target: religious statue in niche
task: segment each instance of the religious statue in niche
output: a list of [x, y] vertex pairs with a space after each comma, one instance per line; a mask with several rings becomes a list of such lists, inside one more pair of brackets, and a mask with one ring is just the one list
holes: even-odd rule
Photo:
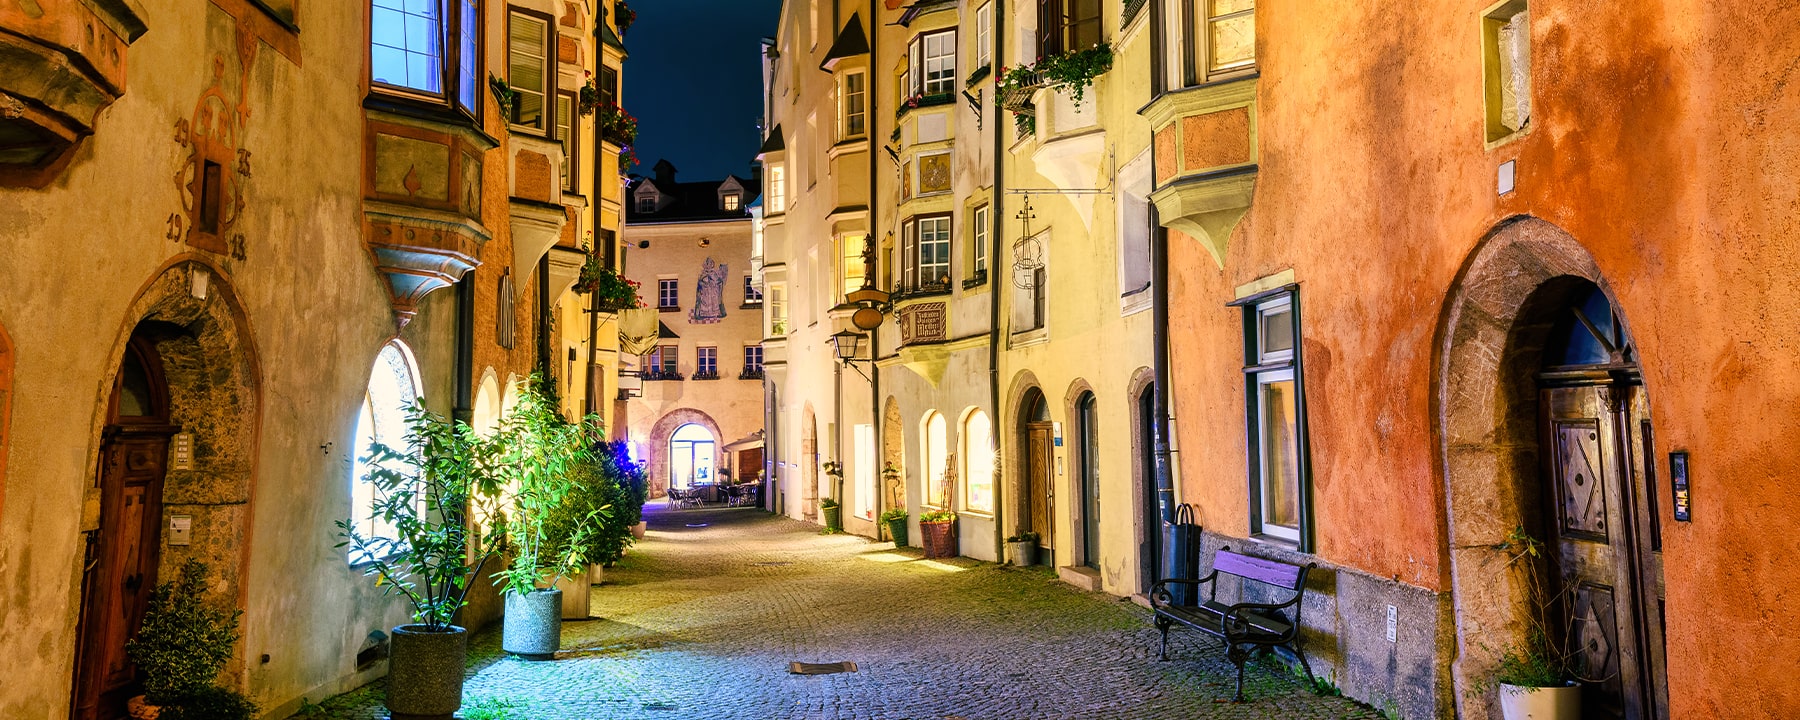
[[690, 311], [689, 316], [690, 322], [700, 324], [720, 322], [726, 315], [724, 304], [724, 291], [729, 265], [717, 263], [709, 256], [704, 262], [702, 271], [699, 278], [695, 305]]

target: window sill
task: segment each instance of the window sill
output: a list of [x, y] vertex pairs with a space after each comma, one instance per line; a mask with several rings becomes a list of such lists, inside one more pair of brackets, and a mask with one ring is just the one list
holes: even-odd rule
[[677, 306], [658, 306], [658, 311], [663, 313], [680, 312], [681, 308]]
[[379, 87], [371, 90], [362, 103], [364, 109], [393, 115], [403, 119], [421, 122], [435, 129], [463, 136], [482, 151], [498, 148], [499, 140], [483, 130], [480, 119], [450, 107], [448, 101], [386, 91]]
[[1012, 333], [1009, 338], [1009, 347], [1014, 348], [1024, 347], [1047, 343], [1049, 336], [1047, 326], [1024, 331]]
[[739, 309], [744, 310], [758, 310], [763, 308], [763, 304], [759, 303], [746, 303], [739, 306]]
[[1305, 554], [1300, 549], [1297, 541], [1262, 533], [1252, 533], [1249, 539], [1254, 542], [1289, 552]]
[[896, 119], [903, 118], [912, 110], [948, 105], [955, 103], [955, 92], [946, 92], [921, 96], [915, 96], [902, 102], [896, 112]]
[[965, 80], [965, 89], [973, 88], [977, 84], [991, 74], [992, 69], [991, 64], [984, 64], [971, 73]]

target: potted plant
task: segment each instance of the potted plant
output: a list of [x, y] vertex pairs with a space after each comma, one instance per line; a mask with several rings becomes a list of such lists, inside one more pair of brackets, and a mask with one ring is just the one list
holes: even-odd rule
[[944, 504], [943, 509], [922, 513], [920, 519], [923, 546], [926, 558], [948, 558], [958, 555], [954, 526], [957, 515], [952, 507], [956, 480], [956, 458], [953, 452], [947, 460], [944, 472], [940, 479], [940, 496]]
[[139, 632], [125, 645], [129, 657], [142, 674], [144, 695], [133, 699], [127, 705], [133, 717], [172, 720], [248, 720], [257, 714], [256, 705], [235, 690], [217, 686], [214, 681], [233, 654], [241, 611], [226, 611], [209, 605], [204, 598], [209, 570], [201, 561], [190, 560], [183, 564], [179, 580], [161, 583], [152, 591]]
[[366, 478], [374, 487], [376, 497], [368, 518], [337, 521], [340, 548], [350, 546], [353, 557], [387, 594], [403, 596], [412, 608], [413, 623], [392, 628], [386, 706], [395, 715], [447, 718], [460, 707], [467, 632], [454, 623], [476, 576], [497, 551], [497, 536], [477, 537], [472, 549], [468, 518], [482, 500], [494, 495], [493, 446], [465, 423], [451, 421], [415, 405], [406, 409], [406, 446], [404, 450], [373, 442], [365, 459]]
[[1040, 541], [1040, 534], [1034, 531], [1028, 531], [1006, 538], [1007, 550], [1010, 564], [1015, 566], [1024, 567], [1036, 565], [1038, 561], [1038, 545]]
[[559, 509], [574, 488], [573, 473], [587, 457], [589, 439], [602, 436], [597, 417], [590, 416], [575, 424], [564, 420], [543, 386], [543, 374], [534, 372], [521, 390], [514, 411], [504, 419], [494, 437], [505, 518], [500, 524], [512, 560], [492, 577], [505, 596], [502, 637], [504, 651], [529, 659], [549, 659], [559, 649], [563, 593], [554, 586], [566, 576], [586, 575], [585, 551], [595, 532], [595, 512], [573, 518], [565, 527], [552, 524]]
[[824, 519], [825, 531], [829, 533], [837, 533], [842, 531], [841, 508], [839, 501], [834, 498], [826, 497], [819, 500], [819, 507]]
[[909, 531], [908, 526], [908, 514], [904, 508], [893, 508], [883, 512], [880, 516], [881, 522], [885, 524], [891, 538], [894, 542], [896, 547], [903, 547], [907, 545]]
[[[1508, 554], [1506, 569], [1521, 576], [1529, 605], [1524, 640], [1502, 646], [1497, 662], [1488, 675], [1477, 680], [1474, 690], [1484, 694], [1491, 688], [1497, 690], [1502, 716], [1505, 720], [1575, 720], [1580, 717], [1580, 670], [1576, 665], [1577, 656], [1567, 651], [1553, 636], [1551, 618], [1557, 612], [1562, 593], [1551, 594], [1547, 591], [1540, 566], [1545, 560], [1542, 544], [1518, 526], [1503, 541], [1490, 547]], [[1557, 637], [1566, 638], [1572, 628], [1564, 627]]]
[[624, 442], [602, 442], [593, 444], [571, 472], [572, 488], [548, 520], [548, 534], [565, 542], [576, 537], [583, 522], [592, 521], [592, 531], [581, 551], [581, 560], [588, 568], [585, 578], [578, 574], [564, 578], [559, 587], [563, 592], [563, 619], [588, 618], [587, 588], [582, 583], [599, 584], [605, 567], [617, 562], [634, 539], [634, 528], [641, 522], [643, 466], [631, 460]]
[[571, 289], [578, 294], [591, 294], [595, 296], [594, 303], [597, 309], [604, 312], [612, 312], [637, 308], [642, 305], [638, 295], [640, 283], [628, 279], [613, 269], [605, 265], [600, 256], [584, 242], [581, 247], [585, 257], [577, 279]]

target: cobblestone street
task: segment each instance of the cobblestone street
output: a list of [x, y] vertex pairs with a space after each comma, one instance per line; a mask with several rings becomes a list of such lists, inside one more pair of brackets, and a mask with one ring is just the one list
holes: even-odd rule
[[[1157, 662], [1148, 612], [1129, 602], [1073, 589], [1044, 572], [962, 560], [939, 562], [849, 535], [821, 536], [816, 528], [748, 509], [669, 510], [656, 503], [646, 509], [650, 535], [592, 591], [594, 620], [564, 623], [563, 650], [553, 662], [530, 662], [500, 655], [498, 628], [475, 636], [463, 715], [472, 718], [808, 718], [951, 718], [1008, 720], [1030, 718], [1379, 718], [1380, 713], [1341, 698], [1316, 695], [1296, 680], [1258, 666], [1247, 671], [1244, 703], [1230, 703], [1232, 669], [1214, 644], [1176, 632], [1169, 662]], [[310, 717], [368, 719], [384, 717], [380, 682], [315, 707]], [[831, 662], [855, 661], [858, 672], [818, 676], [788, 675], [790, 661]]]

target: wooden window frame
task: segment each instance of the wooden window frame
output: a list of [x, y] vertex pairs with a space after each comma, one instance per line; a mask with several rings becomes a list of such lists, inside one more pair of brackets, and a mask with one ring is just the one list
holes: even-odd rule
[[[1253, 49], [1251, 61], [1244, 65], [1216, 70], [1210, 69], [1210, 34], [1200, 31], [1202, 20], [1197, 13], [1203, 9], [1209, 10], [1213, 0], [1151, 0], [1152, 74], [1152, 95], [1159, 95], [1171, 91], [1256, 75], [1260, 66]], [[1181, 81], [1171, 87], [1167, 64], [1172, 22], [1179, 23], [1181, 62]], [[1207, 23], [1247, 14], [1251, 16], [1253, 26], [1256, 7], [1254, 3], [1250, 9], [1203, 19]], [[1170, 17], [1170, 5], [1179, 10], [1178, 17]]]
[[[1037, 60], [1054, 55], [1088, 49], [1105, 41], [1102, 18], [1104, 14], [1104, 3], [1099, 0], [1038, 0]], [[1091, 9], [1093, 14], [1077, 17], [1073, 14], [1079, 9]], [[1091, 38], [1081, 36], [1090, 30], [1092, 34]]]
[[561, 123], [553, 120], [556, 130], [557, 139], [563, 146], [565, 155], [562, 167], [562, 189], [566, 192], [579, 194], [579, 160], [581, 149], [579, 142], [581, 134], [581, 120], [578, 110], [580, 104], [577, 96], [574, 92], [562, 91], [556, 94], [556, 113], [562, 112], [561, 106], [564, 101], [568, 102], [569, 124], [569, 137], [565, 138], [561, 137], [563, 132]]
[[[853, 70], [845, 73], [839, 80], [837, 98], [837, 141], [842, 142], [863, 139], [868, 136], [868, 90], [867, 73], [863, 70]], [[852, 94], [861, 100], [862, 108], [853, 111], [849, 106]], [[849, 86], [852, 77], [861, 80], [861, 89], [852, 93]], [[861, 126], [860, 130], [852, 130], [851, 125], [852, 118], [860, 121]]]
[[557, 27], [555, 19], [549, 14], [509, 4], [506, 24], [508, 43], [506, 52], [508, 75], [508, 86], [516, 93], [519, 89], [512, 79], [512, 71], [514, 50], [511, 46], [514, 21], [523, 16], [542, 23], [544, 28], [545, 54], [543, 59], [544, 85], [542, 89], [545, 105], [541, 120], [541, 127], [516, 121], [512, 112], [506, 112], [507, 126], [514, 132], [535, 135], [554, 140], [554, 99], [558, 93], [557, 46]]

